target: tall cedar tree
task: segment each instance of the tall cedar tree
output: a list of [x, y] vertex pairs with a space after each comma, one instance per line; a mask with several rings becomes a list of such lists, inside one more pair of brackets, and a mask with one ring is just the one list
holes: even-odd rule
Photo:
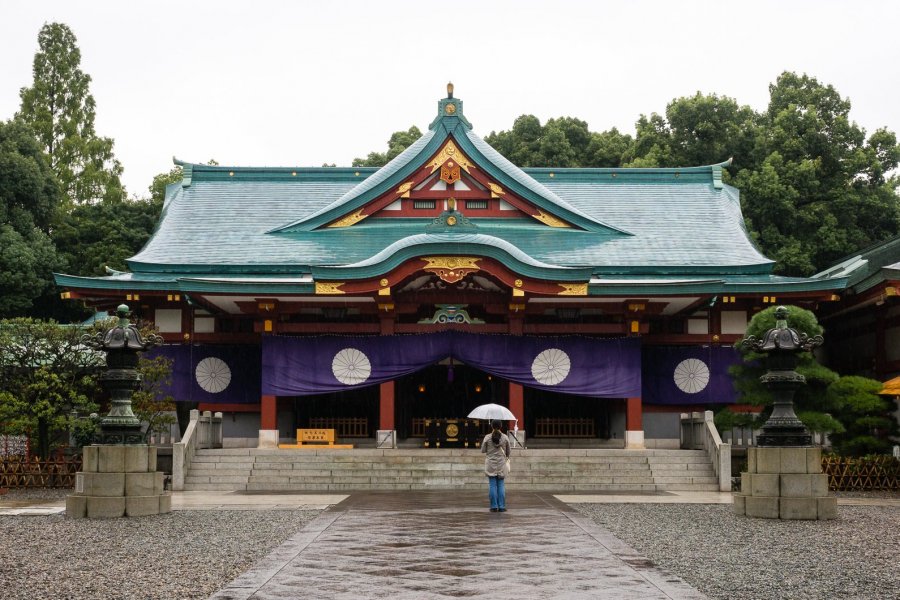
[[18, 116], [33, 128], [69, 203], [74, 206], [102, 201], [121, 201], [126, 196], [120, 178], [122, 167], [113, 154], [113, 139], [96, 135], [94, 123], [96, 102], [88, 89], [92, 78], [80, 69], [81, 57], [74, 34], [68, 26], [58, 23], [44, 24], [38, 36], [39, 49], [33, 60], [33, 86], [20, 89], [21, 107]]

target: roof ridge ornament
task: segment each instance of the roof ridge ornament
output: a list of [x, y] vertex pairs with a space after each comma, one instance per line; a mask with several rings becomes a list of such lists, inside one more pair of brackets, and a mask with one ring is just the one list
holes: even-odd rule
[[455, 198], [451, 197], [447, 199], [447, 209], [437, 217], [425, 228], [426, 232], [430, 234], [437, 233], [471, 233], [478, 229], [477, 225], [473, 223], [460, 212], [457, 209], [457, 202]]
[[448, 81], [447, 88], [447, 97], [439, 100], [438, 115], [429, 126], [429, 130], [433, 130], [443, 123], [448, 132], [453, 130], [458, 124], [462, 124], [466, 129], [471, 130], [472, 126], [463, 114], [463, 101], [454, 97], [454, 84]]

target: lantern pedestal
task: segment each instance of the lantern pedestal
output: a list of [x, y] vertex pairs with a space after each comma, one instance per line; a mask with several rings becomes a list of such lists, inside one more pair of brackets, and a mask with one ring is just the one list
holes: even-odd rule
[[734, 495], [734, 510], [736, 514], [759, 518], [824, 520], [837, 518], [836, 497], [828, 495], [828, 476], [821, 471], [821, 448], [799, 447], [759, 447], [748, 449], [748, 471], [741, 473], [741, 491]]
[[66, 518], [110, 518], [154, 515], [171, 512], [171, 494], [164, 492], [163, 473], [156, 470], [157, 448], [149, 445], [91, 445], [83, 448], [83, 470], [76, 474], [75, 494], [66, 497]]

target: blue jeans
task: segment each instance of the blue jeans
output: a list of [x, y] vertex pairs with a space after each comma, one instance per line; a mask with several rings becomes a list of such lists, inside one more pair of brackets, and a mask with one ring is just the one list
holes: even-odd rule
[[497, 476], [489, 476], [489, 493], [490, 507], [493, 509], [498, 509], [505, 508], [505, 486], [504, 479]]

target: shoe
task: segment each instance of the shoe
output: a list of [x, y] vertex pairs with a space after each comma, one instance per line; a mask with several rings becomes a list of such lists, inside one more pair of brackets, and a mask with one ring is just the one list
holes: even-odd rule
[[505, 512], [508, 510], [505, 508], [498, 508], [500, 509], [496, 509], [500, 512]]
[[501, 509], [495, 508], [490, 508], [490, 511], [493, 512], [497, 512]]

